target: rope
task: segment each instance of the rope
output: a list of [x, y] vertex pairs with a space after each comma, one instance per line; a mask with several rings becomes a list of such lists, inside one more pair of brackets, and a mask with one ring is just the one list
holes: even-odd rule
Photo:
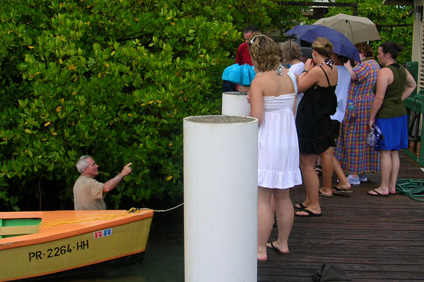
[[[52, 227], [60, 225], [75, 223], [79, 223], [92, 221], [103, 220], [110, 220], [127, 215], [129, 213], [139, 213], [140, 211], [148, 209], [149, 208], [136, 208], [132, 207], [127, 211], [114, 214], [103, 215], [99, 216], [84, 216], [77, 219], [65, 219], [53, 220], [45, 221], [41, 223], [41, 227]], [[177, 208], [183, 205], [185, 203], [182, 203], [178, 205], [169, 209], [163, 210], [152, 210], [155, 212], [167, 212]]]
[[[174, 207], [164, 210], [159, 210], [151, 209], [155, 212], [167, 212], [175, 209], [180, 207], [181, 206], [185, 204], [183, 203], [180, 204]], [[131, 208], [129, 211], [129, 213], [139, 210], [147, 209], [149, 208], [141, 208], [139, 209], [135, 208]]]
[[413, 200], [420, 201], [424, 202], [424, 180], [414, 179], [398, 179], [396, 185], [396, 189], [399, 194], [410, 196]]
[[167, 212], [175, 209], [178, 208], [184, 204], [185, 203], [182, 203], [174, 207], [170, 208], [166, 210], [153, 210], [156, 212]]
[[131, 212], [127, 211], [129, 212], [123, 212], [114, 214], [95, 216], [86, 216], [80, 217], [77, 219], [64, 219], [54, 220], [44, 221], [41, 223], [41, 227], [51, 227], [55, 226], [60, 225], [75, 223], [79, 223], [92, 221], [103, 220], [111, 220], [116, 218], [119, 217], [127, 215], [127, 214]]

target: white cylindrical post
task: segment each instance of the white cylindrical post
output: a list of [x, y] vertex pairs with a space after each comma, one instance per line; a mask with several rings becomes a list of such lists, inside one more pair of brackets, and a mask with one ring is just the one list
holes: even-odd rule
[[184, 248], [185, 282], [212, 282], [257, 281], [257, 159], [258, 143], [257, 139], [258, 123], [257, 119], [251, 117], [229, 116], [196, 116], [184, 118]]
[[247, 100], [247, 93], [243, 92], [224, 92], [222, 95], [222, 115], [237, 116], [249, 116], [250, 114], [250, 105]]

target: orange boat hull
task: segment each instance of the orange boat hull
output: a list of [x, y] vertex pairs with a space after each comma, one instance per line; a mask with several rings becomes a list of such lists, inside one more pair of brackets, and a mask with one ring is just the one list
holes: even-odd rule
[[0, 274], [0, 280], [4, 281], [42, 276], [78, 268], [141, 253], [145, 251], [154, 211], [147, 209], [145, 210], [137, 210], [134, 214], [123, 210], [105, 211], [58, 211], [36, 212], [0, 212], [0, 219], [23, 218], [42, 218], [38, 233], [13, 237], [0, 238], [0, 263], [2, 270]]

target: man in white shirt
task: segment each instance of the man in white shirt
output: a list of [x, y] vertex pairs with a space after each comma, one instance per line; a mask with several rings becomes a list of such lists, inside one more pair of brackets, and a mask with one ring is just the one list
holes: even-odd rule
[[98, 166], [92, 158], [88, 155], [84, 155], [77, 161], [76, 167], [81, 174], [75, 183], [73, 188], [74, 200], [74, 210], [105, 210], [106, 206], [104, 199], [106, 193], [114, 189], [124, 177], [132, 171], [131, 167], [132, 163], [127, 164], [119, 174], [105, 183], [102, 183], [94, 179], [98, 174]]

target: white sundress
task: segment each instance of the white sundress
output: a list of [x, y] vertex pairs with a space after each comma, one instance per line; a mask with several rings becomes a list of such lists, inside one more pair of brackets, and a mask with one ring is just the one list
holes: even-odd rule
[[264, 116], [258, 130], [258, 186], [266, 188], [284, 189], [291, 188], [302, 183], [302, 178], [299, 166], [299, 153], [298, 140], [293, 109], [297, 92], [296, 78], [290, 71], [288, 74], [292, 79], [295, 89], [295, 93], [291, 94], [281, 95], [277, 97], [272, 97], [268, 96], [264, 97]]

